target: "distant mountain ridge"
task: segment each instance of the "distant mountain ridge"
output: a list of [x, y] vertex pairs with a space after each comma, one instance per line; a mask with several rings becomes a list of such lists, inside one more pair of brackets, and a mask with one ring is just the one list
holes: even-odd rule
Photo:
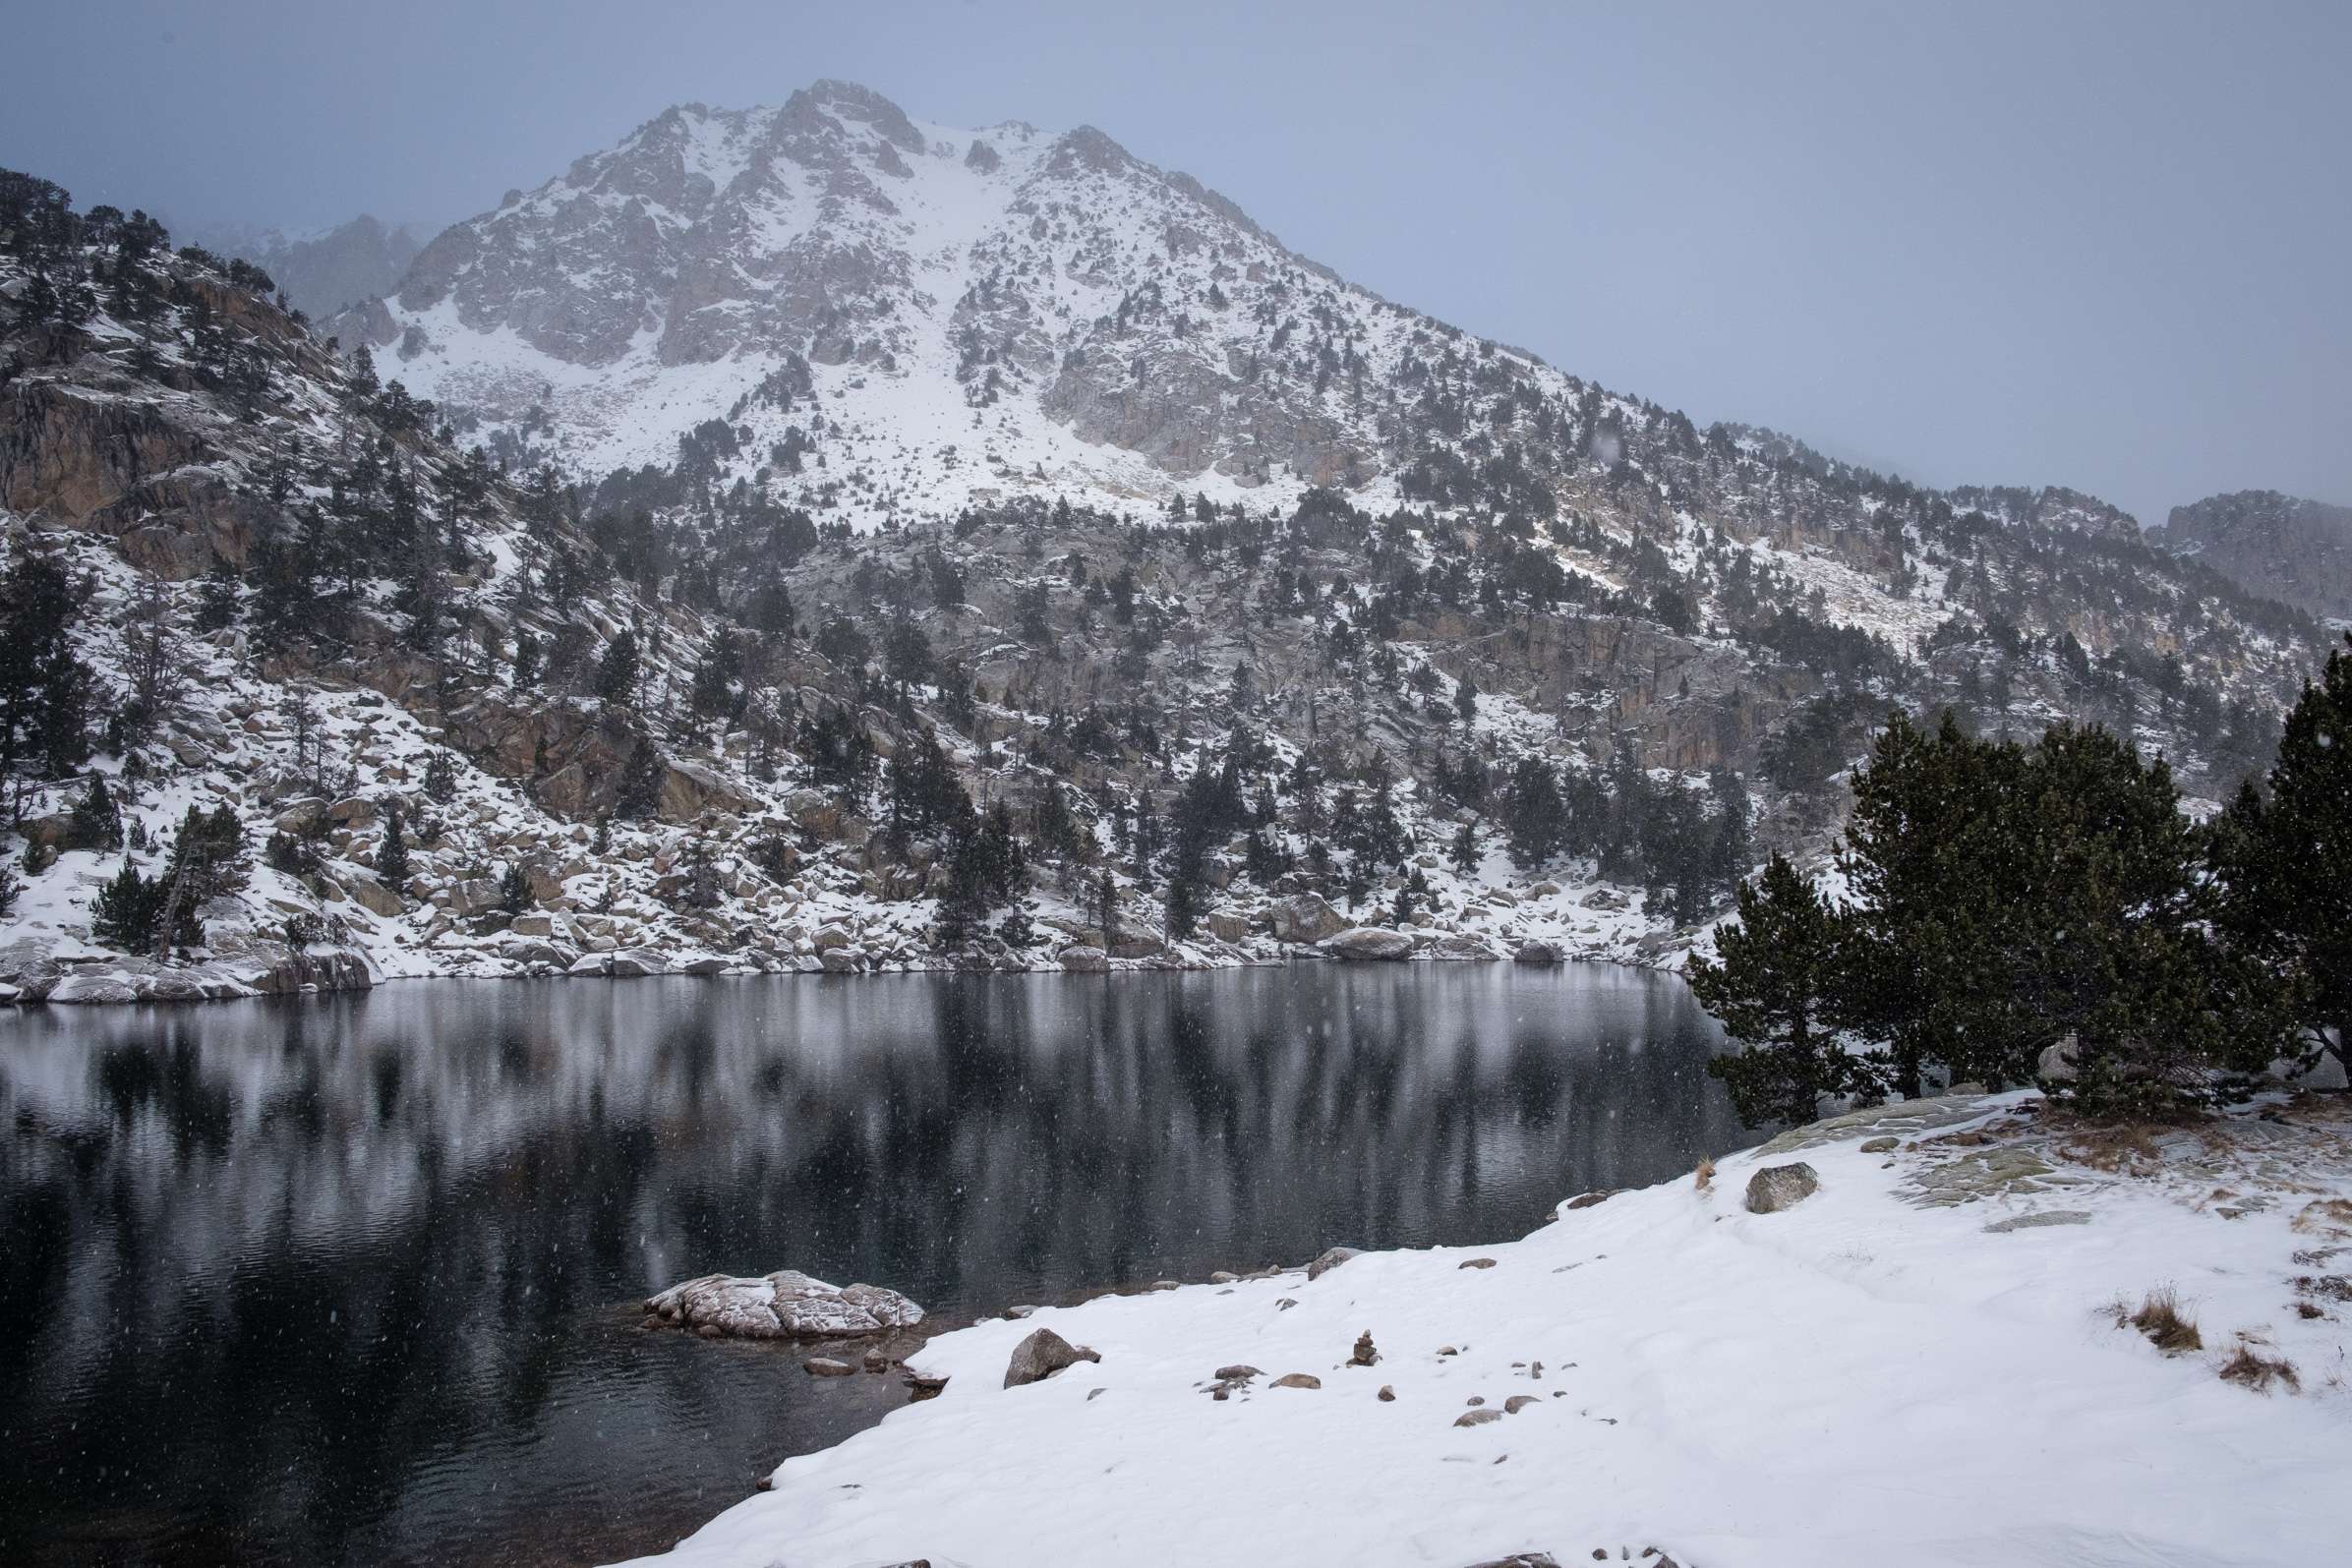
[[2152, 533], [2151, 540], [2168, 550], [2204, 561], [2253, 591], [2322, 615], [2352, 619], [2352, 508], [2262, 490], [2219, 494], [2171, 510], [2166, 523]]
[[328, 228], [308, 233], [236, 225], [196, 225], [189, 236], [223, 257], [242, 259], [264, 268], [299, 310], [313, 317], [324, 317], [382, 295], [396, 286], [425, 244], [420, 226], [385, 222], [368, 213]]

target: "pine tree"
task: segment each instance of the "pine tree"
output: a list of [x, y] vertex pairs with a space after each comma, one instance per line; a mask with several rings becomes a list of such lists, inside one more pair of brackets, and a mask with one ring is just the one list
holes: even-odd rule
[[242, 614], [242, 586], [236, 572], [224, 557], [215, 554], [198, 588], [198, 606], [194, 620], [196, 631], [207, 635], [233, 626]]
[[1448, 857], [1450, 863], [1459, 876], [1467, 878], [1474, 874], [1483, 860], [1474, 819], [1465, 819], [1459, 825], [1449, 846]]
[[1174, 941], [1190, 940], [1197, 928], [1199, 897], [1198, 886], [1189, 875], [1175, 874], [1168, 879], [1164, 899], [1164, 918], [1166, 933]]
[[375, 857], [375, 868], [381, 882], [398, 898], [405, 900], [405, 888], [411, 872], [411, 862], [401, 811], [395, 806], [388, 812], [384, 836]]
[[2227, 891], [2223, 917], [2235, 944], [2265, 962], [2290, 1006], [2309, 1060], [2329, 1049], [2352, 1070], [2352, 633], [2345, 648], [2332, 651], [2318, 684], [2307, 682], [2285, 725], [2264, 794], [2245, 785], [2217, 825], [2215, 860]]
[[458, 784], [453, 766], [446, 751], [437, 749], [428, 759], [423, 781], [424, 791], [433, 800], [445, 804], [453, 800], [458, 792]]
[[1111, 873], [1107, 869], [1098, 873], [1094, 886], [1092, 902], [1096, 921], [1106, 952], [1119, 942], [1117, 888]]
[[1561, 843], [1564, 812], [1557, 773], [1539, 757], [1521, 757], [1514, 767], [1505, 791], [1500, 813], [1511, 859], [1524, 872], [1542, 866]]
[[632, 630], [623, 627], [608, 645], [600, 659], [593, 688], [596, 696], [605, 703], [617, 706], [633, 706], [641, 666], [641, 661], [637, 638]]
[[653, 817], [658, 809], [667, 764], [649, 737], [638, 735], [624, 768], [615, 804], [615, 814], [626, 820], [644, 820]]
[[102, 776], [95, 776], [71, 811], [65, 844], [69, 848], [92, 850], [121, 848], [123, 841], [123, 826], [120, 813]]
[[71, 635], [80, 616], [84, 595], [59, 563], [42, 554], [20, 553], [0, 581], [0, 779], [29, 773], [57, 778], [79, 769], [89, 755], [88, 713], [90, 677], [86, 662], [76, 653]]
[[511, 683], [516, 690], [526, 690], [536, 686], [540, 679], [543, 668], [543, 655], [539, 640], [528, 629], [517, 630], [512, 667]]
[[1694, 954], [1684, 972], [1695, 996], [1747, 1050], [1709, 1060], [1709, 1073], [1725, 1081], [1743, 1125], [1812, 1122], [1822, 1097], [1869, 1086], [1868, 1071], [1840, 1048], [1833, 1018], [1843, 987], [1841, 919], [1783, 856], [1775, 854], [1758, 880], [1739, 887], [1736, 923], [1719, 928], [1716, 960]]
[[126, 858], [116, 876], [102, 885], [92, 907], [92, 939], [101, 945], [132, 955], [146, 955], [153, 946], [166, 889], [160, 880], [149, 881]]
[[500, 908], [510, 917], [521, 914], [529, 908], [533, 901], [527, 875], [520, 861], [509, 862], [500, 881]]

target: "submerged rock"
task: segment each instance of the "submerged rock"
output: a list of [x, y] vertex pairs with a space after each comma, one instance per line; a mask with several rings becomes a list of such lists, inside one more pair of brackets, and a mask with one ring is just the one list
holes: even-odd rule
[[861, 1283], [840, 1288], [791, 1269], [756, 1277], [705, 1276], [671, 1287], [646, 1301], [646, 1309], [666, 1321], [723, 1336], [751, 1338], [858, 1337], [920, 1323], [924, 1309], [897, 1292]]
[[1793, 1207], [1819, 1189], [1817, 1173], [1807, 1163], [1795, 1162], [1791, 1164], [1760, 1169], [1752, 1176], [1746, 1191], [1745, 1206], [1751, 1213], [1766, 1214], [1780, 1212]]
[[1002, 1387], [1011, 1388], [1040, 1381], [1079, 1362], [1100, 1363], [1100, 1355], [1088, 1347], [1075, 1346], [1050, 1329], [1040, 1327], [1016, 1346], [1009, 1363]]

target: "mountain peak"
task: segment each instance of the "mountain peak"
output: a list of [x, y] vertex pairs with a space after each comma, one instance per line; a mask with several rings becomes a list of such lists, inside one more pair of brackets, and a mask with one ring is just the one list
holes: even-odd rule
[[805, 89], [796, 90], [788, 100], [784, 112], [792, 115], [797, 106], [805, 106], [865, 127], [905, 151], [918, 153], [927, 149], [927, 143], [899, 105], [862, 85], [822, 78]]

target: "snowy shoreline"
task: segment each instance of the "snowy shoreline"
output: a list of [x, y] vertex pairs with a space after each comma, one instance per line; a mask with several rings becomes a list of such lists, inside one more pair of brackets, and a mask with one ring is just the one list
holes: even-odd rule
[[[862, 1568], [918, 1560], [975, 1568], [1044, 1568], [1124, 1560], [1469, 1567], [1528, 1553], [1722, 1568], [2163, 1562], [2173, 1568], [2332, 1560], [2352, 1516], [2326, 1463], [2352, 1413], [2343, 1375], [2352, 1251], [2352, 1105], [2308, 1095], [2197, 1128], [2109, 1132], [2072, 1124], [2022, 1093], [1908, 1102], [1793, 1131], [1695, 1178], [1560, 1205], [1554, 1219], [1519, 1242], [1357, 1254], [1332, 1267], [1097, 1299], [938, 1335], [909, 1361], [943, 1389], [831, 1449], [785, 1462], [768, 1484], [648, 1566]], [[1029, 1386], [1003, 1386], [1014, 1348], [1041, 1327], [1100, 1355]], [[2169, 1288], [2203, 1328], [2202, 1347], [2168, 1354], [2127, 1321], [2132, 1306]], [[1742, 1201], [1756, 1172], [1803, 1162], [1819, 1188], [1778, 1213]]]
[[605, 969], [523, 967], [488, 972], [477, 969], [377, 974], [363, 954], [349, 949], [314, 954], [288, 983], [286, 966], [215, 961], [174, 965], [118, 959], [57, 963], [53, 974], [20, 973], [0, 982], [0, 1007], [163, 1005], [368, 991], [403, 981], [621, 980], [647, 978], [735, 979], [796, 976], [856, 978], [900, 974], [1083, 974], [1115, 975], [1276, 967], [1298, 962], [1511, 963], [1546, 968], [1586, 962], [1677, 973], [1686, 949], [1656, 955], [1568, 952], [1538, 959], [1493, 952], [1477, 955], [1418, 951], [1371, 960], [1309, 945], [1272, 953], [1234, 950], [1072, 963], [1050, 955], [1033, 963], [974, 967], [952, 958], [900, 960], [873, 968], [838, 969], [816, 962], [781, 966], [718, 962], [707, 956], [676, 958], [648, 952], [602, 956], [626, 960]]

